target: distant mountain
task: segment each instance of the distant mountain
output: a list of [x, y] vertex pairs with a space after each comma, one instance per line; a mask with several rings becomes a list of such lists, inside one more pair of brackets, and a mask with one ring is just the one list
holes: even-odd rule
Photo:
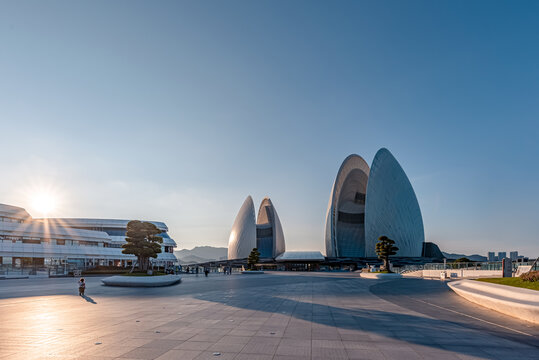
[[472, 261], [479, 262], [485, 262], [487, 261], [487, 257], [476, 254], [472, 255], [468, 255], [451, 253], [442, 252], [443, 255], [449, 260], [453, 260], [465, 257]]
[[201, 246], [190, 249], [184, 249], [174, 252], [181, 264], [186, 264], [199, 263], [218, 260], [227, 260], [227, 255], [228, 249], [224, 247]]

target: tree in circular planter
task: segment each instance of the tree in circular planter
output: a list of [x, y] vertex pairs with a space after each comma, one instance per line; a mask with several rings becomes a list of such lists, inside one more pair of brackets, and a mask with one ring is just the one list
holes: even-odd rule
[[390, 239], [386, 236], [380, 236], [376, 245], [376, 252], [379, 258], [383, 260], [383, 270], [388, 271], [386, 272], [391, 272], [389, 266], [389, 256], [395, 255], [399, 249], [398, 247], [394, 246], [395, 242], [394, 240]]
[[255, 265], [258, 263], [260, 256], [260, 254], [257, 248], [253, 248], [251, 252], [248, 257], [247, 261], [248, 267], [250, 270], [254, 270], [255, 269]]
[[152, 223], [133, 220], [128, 223], [127, 226], [126, 239], [127, 243], [121, 246], [123, 247], [122, 253], [136, 255], [138, 262], [138, 267], [139, 271], [148, 271], [149, 268], [150, 258], [157, 258], [159, 252], [161, 254], [161, 244], [163, 241], [162, 237], [156, 236], [162, 232]]

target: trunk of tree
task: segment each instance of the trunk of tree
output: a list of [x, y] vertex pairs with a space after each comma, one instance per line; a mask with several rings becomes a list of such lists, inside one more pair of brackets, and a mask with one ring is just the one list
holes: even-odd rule
[[385, 271], [389, 271], [389, 256], [385, 256], [387, 257], [384, 257], [383, 262], [384, 269]]
[[140, 271], [144, 271], [144, 257], [140, 256], [139, 258], [138, 256], [138, 270]]

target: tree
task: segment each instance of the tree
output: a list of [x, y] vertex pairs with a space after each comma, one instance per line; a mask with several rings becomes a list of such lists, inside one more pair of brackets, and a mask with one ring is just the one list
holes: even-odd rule
[[396, 255], [399, 248], [395, 246], [394, 247], [395, 241], [390, 239], [386, 236], [380, 236], [376, 245], [376, 252], [379, 258], [383, 260], [383, 269], [389, 272], [390, 271], [389, 266], [389, 256]]
[[162, 237], [156, 236], [162, 232], [154, 224], [147, 222], [143, 222], [136, 220], [134, 220], [127, 223], [126, 244], [122, 245], [123, 248], [122, 253], [136, 255], [138, 262], [138, 269], [141, 271], [147, 271], [149, 267], [149, 262], [150, 258], [157, 258], [159, 252], [161, 253], [161, 244], [163, 241]]
[[257, 264], [259, 260], [260, 256], [260, 254], [257, 248], [253, 248], [251, 252], [248, 257], [247, 261], [249, 269], [254, 269], [255, 264]]

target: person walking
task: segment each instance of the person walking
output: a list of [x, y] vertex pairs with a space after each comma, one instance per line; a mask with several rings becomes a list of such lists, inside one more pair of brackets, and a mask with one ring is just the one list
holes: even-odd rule
[[205, 277], [208, 277], [209, 270], [210, 269], [206, 268], [204, 270]]
[[85, 279], [81, 277], [78, 283], [79, 291], [79, 296], [84, 296], [85, 290]]

